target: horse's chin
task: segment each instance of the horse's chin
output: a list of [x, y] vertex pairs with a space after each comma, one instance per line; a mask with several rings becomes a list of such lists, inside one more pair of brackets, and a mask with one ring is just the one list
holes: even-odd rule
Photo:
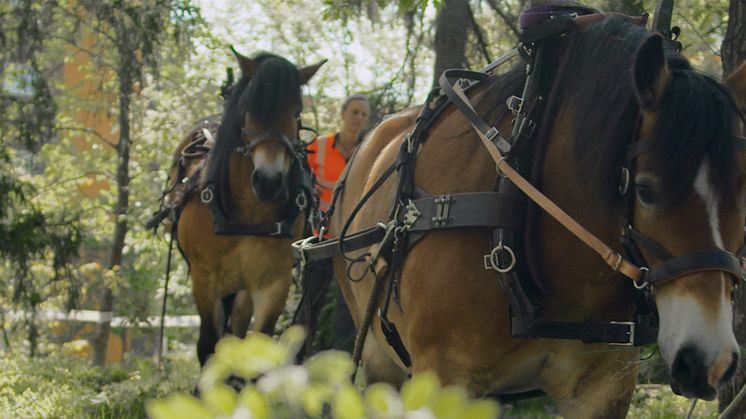
[[672, 378], [670, 386], [673, 392], [678, 395], [688, 398], [697, 398], [709, 401], [716, 400], [718, 393], [718, 389], [707, 383], [703, 382], [698, 383], [691, 386], [686, 386], [673, 379]]

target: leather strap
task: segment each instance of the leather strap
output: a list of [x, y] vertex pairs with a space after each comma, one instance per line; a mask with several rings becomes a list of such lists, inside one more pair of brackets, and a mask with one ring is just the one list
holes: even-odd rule
[[523, 213], [525, 209], [525, 200], [519, 195], [490, 192], [451, 194], [417, 199], [412, 202], [420, 213], [419, 217], [410, 228], [409, 232], [425, 232], [434, 230], [479, 228], [483, 229], [506, 228], [517, 230], [523, 230]]
[[601, 256], [604, 261], [613, 269], [634, 280], [639, 280], [642, 276], [641, 269], [626, 259], [586, 229], [537, 189], [506, 162], [497, 145], [493, 143], [484, 130], [485, 123], [478, 124], [481, 119], [470, 106], [464, 104], [468, 101], [459, 85], [452, 86], [449, 78], [462, 77], [464, 72], [447, 70], [440, 76], [440, 86], [453, 103], [465, 103], [458, 109], [467, 108], [472, 111], [464, 113], [482, 141], [489, 154], [496, 163], [497, 170], [506, 176], [523, 192], [533, 201], [568, 230]]
[[712, 271], [720, 271], [729, 273], [740, 279], [746, 278], [746, 273], [739, 260], [736, 256], [731, 253], [721, 250], [708, 250], [688, 254], [666, 260], [660, 265], [645, 275], [644, 280], [651, 285], [657, 285], [661, 283], [675, 279], [683, 275], [699, 272]]
[[565, 339], [580, 340], [586, 343], [605, 343], [628, 346], [640, 346], [653, 343], [657, 340], [658, 328], [649, 326], [645, 323], [635, 322], [575, 322], [513, 317], [511, 321], [511, 332], [514, 337], [535, 338]]

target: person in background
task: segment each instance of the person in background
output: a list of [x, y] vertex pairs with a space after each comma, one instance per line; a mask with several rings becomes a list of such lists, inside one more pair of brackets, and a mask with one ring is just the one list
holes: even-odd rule
[[341, 111], [342, 126], [340, 131], [317, 137], [309, 146], [309, 164], [315, 176], [317, 189], [320, 194], [320, 203], [322, 211], [326, 211], [330, 204], [332, 191], [348, 160], [361, 140], [361, 134], [367, 122], [370, 111], [367, 98], [362, 95], [351, 95], [344, 100]]
[[[320, 208], [323, 212], [327, 211], [331, 203], [333, 189], [351, 156], [362, 139], [362, 133], [367, 123], [370, 112], [369, 102], [364, 95], [351, 95], [344, 100], [341, 109], [342, 129], [316, 138], [308, 147], [308, 160], [315, 177], [315, 181], [320, 200]], [[306, 326], [310, 335], [299, 357], [308, 356], [319, 350], [328, 349], [322, 346], [318, 347], [313, 342], [319, 319], [326, 301], [332, 298], [335, 302], [334, 317], [332, 323], [332, 348], [353, 352], [356, 330], [349, 311], [334, 279], [334, 275], [331, 258], [308, 265], [303, 281], [303, 286], [306, 294], [302, 307], [299, 307], [298, 323]]]

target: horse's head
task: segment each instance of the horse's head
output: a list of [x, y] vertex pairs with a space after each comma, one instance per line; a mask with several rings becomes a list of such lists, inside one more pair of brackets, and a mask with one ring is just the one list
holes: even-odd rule
[[[291, 169], [298, 159], [296, 152], [299, 115], [302, 109], [301, 86], [308, 82], [326, 60], [300, 69], [282, 57], [266, 53], [262, 53], [253, 58], [246, 57], [233, 50], [243, 75], [235, 85], [227, 89], [226, 105], [218, 139], [218, 148], [223, 141], [229, 154], [241, 153], [245, 158], [244, 163], [231, 169], [230, 179], [244, 178], [250, 183], [255, 196], [262, 202], [276, 203], [286, 201], [289, 196], [289, 176]], [[228, 157], [218, 163], [220, 150], [216, 149], [216, 166], [227, 163]], [[210, 170], [219, 170], [215, 166]]]
[[[739, 348], [732, 329], [732, 301], [735, 288], [743, 279], [739, 260], [732, 256], [744, 245], [744, 221], [746, 217], [746, 153], [738, 152], [738, 137], [744, 135], [744, 119], [725, 87], [711, 78], [695, 72], [681, 59], [667, 58], [661, 35], [652, 35], [643, 41], [634, 55], [633, 74], [635, 97], [640, 109], [636, 143], [629, 149], [627, 160], [632, 173], [627, 212], [631, 227], [627, 230], [642, 261], [650, 270], [651, 284], [660, 319], [658, 342], [663, 357], [669, 367], [674, 391], [685, 396], [712, 399], [716, 397], [718, 384], [733, 375], [739, 359]], [[746, 99], [746, 91], [741, 83], [742, 92], [731, 92]]]

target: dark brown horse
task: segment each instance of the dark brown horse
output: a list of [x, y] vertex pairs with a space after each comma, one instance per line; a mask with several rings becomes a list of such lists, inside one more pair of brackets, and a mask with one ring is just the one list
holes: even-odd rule
[[[724, 85], [693, 70], [684, 58], [664, 46], [663, 39], [619, 17], [611, 17], [552, 41], [545, 65], [554, 70], [548, 83], [545, 110], [535, 136], [534, 158], [541, 170], [534, 182], [542, 192], [598, 237], [622, 253], [619, 239], [626, 211], [631, 211], [631, 226], [674, 257], [701, 251], [736, 251], [743, 244], [746, 213], [746, 153], [736, 151], [732, 138], [744, 135], [744, 120], [732, 97], [746, 98], [744, 67]], [[491, 252], [490, 231], [444, 230], [429, 233], [410, 248], [401, 266], [397, 304], [391, 303], [387, 317], [394, 323], [412, 360], [408, 369], [383, 336], [379, 316], [374, 317], [362, 356], [369, 378], [399, 383], [406, 375], [433, 369], [445, 384], [463, 384], [474, 395], [507, 394], [541, 390], [554, 399], [562, 415], [573, 418], [625, 417], [637, 379], [639, 349], [559, 339], [519, 339], [511, 336], [506, 297], [492, 270], [485, 270], [482, 256]], [[732, 294], [739, 279], [721, 269], [692, 270], [651, 288], [661, 323], [657, 342], [670, 371], [674, 390], [688, 397], [715, 398], [718, 384], [732, 375], [740, 353], [732, 329]], [[531, 205], [526, 237], [526, 254], [532, 255], [540, 280], [542, 317], [565, 321], [631, 321], [635, 308], [633, 283], [610, 267], [571, 233], [545, 213]], [[469, 192], [493, 191], [496, 176], [495, 163], [461, 112], [452, 107], [438, 118], [416, 157], [415, 185], [433, 196]], [[390, 118], [378, 126], [362, 144], [354, 160], [331, 225], [334, 237], [364, 196], [397, 157], [421, 109], [409, 109]], [[478, 113], [502, 132], [510, 132], [512, 116], [505, 106], [506, 97], [520, 94], [525, 77], [522, 66], [502, 76], [493, 76], [468, 94]], [[345, 279], [363, 274], [366, 263], [355, 264], [337, 255], [335, 267], [343, 294], [359, 327], [375, 280], [370, 272], [356, 282]], [[351, 223], [349, 235], [388, 221], [398, 185], [394, 175], [365, 204]], [[627, 146], [637, 139], [645, 144], [634, 157], [629, 201], [618, 193], [620, 168], [627, 162]], [[665, 263], [658, 254], [641, 245], [642, 253], [652, 271]]]
[[[292, 262], [290, 243], [302, 233], [304, 217], [299, 213], [306, 199], [299, 200], [294, 182], [303, 163], [298, 155], [298, 118], [302, 109], [301, 86], [309, 81], [324, 62], [300, 69], [283, 58], [266, 52], [249, 59], [234, 51], [243, 76], [226, 91], [224, 110], [217, 129], [217, 118], [209, 118], [194, 127], [180, 145], [180, 151], [196, 141], [198, 146], [183, 153], [177, 150], [176, 159], [197, 150], [210, 149], [194, 190], [182, 199], [178, 187], [172, 194], [171, 201], [180, 203], [177, 235], [180, 248], [189, 265], [194, 299], [202, 323], [197, 347], [200, 364], [204, 365], [219, 338], [227, 331], [243, 338], [251, 323], [252, 329], [272, 335], [277, 320], [284, 308], [290, 284]], [[193, 176], [202, 163], [198, 157], [179, 172], [176, 164], [172, 170], [172, 182], [181, 181], [182, 176]]]

